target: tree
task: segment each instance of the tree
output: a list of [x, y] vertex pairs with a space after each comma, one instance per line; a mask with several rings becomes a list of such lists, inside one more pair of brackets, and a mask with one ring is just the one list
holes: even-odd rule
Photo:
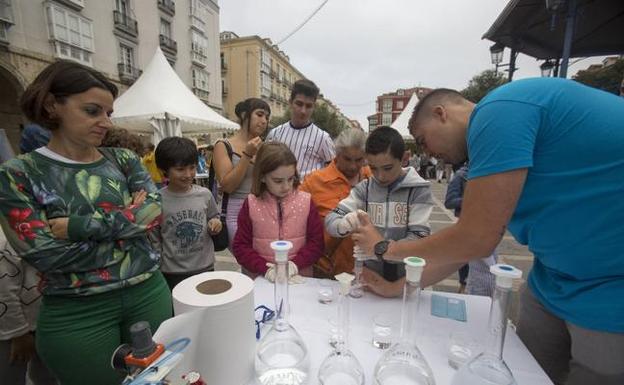
[[[335, 111], [330, 111], [326, 104], [317, 104], [313, 112], [311, 119], [317, 126], [329, 133], [332, 138], [334, 138], [338, 136], [342, 130], [348, 128], [347, 123], [338, 116]], [[290, 108], [281, 116], [276, 116], [271, 118], [270, 125], [271, 127], [275, 127], [290, 120], [291, 113]]]
[[573, 78], [575, 80], [586, 85], [600, 89], [618, 95], [619, 93], [620, 85], [624, 76], [624, 59], [618, 59], [615, 63], [611, 65], [597, 69], [588, 69], [579, 71]]
[[467, 99], [474, 103], [478, 103], [484, 96], [492, 90], [508, 82], [503, 73], [497, 72], [493, 70], [486, 70], [475, 76], [469, 81], [468, 87], [459, 92]]

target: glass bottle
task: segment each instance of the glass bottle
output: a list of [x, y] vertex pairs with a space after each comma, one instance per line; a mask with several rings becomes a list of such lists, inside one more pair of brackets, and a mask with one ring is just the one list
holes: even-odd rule
[[352, 352], [348, 348], [348, 334], [350, 310], [349, 309], [349, 293], [354, 276], [347, 273], [341, 273], [335, 277], [340, 283], [340, 294], [338, 300], [338, 336], [335, 348], [324, 360], [320, 365], [318, 377], [321, 385], [364, 385], [365, 378], [363, 369], [360, 363]]
[[490, 272], [496, 276], [496, 285], [492, 301], [488, 325], [488, 333], [486, 339], [486, 344], [484, 352], [471, 359], [456, 372], [453, 378], [452, 385], [515, 385], [516, 382], [511, 371], [504, 361], [502, 356], [507, 323], [507, 318], [513, 280], [522, 277], [522, 271], [512, 266], [501, 264], [496, 264], [490, 267]]
[[255, 362], [256, 375], [262, 385], [301, 385], [307, 383], [309, 368], [309, 360], [307, 347], [301, 337], [288, 321], [289, 310], [288, 293], [288, 252], [292, 247], [292, 243], [288, 241], [273, 241], [270, 246], [275, 252], [276, 274], [274, 286], [275, 290], [275, 308], [276, 314], [271, 328], [260, 340], [257, 347]]
[[364, 265], [365, 256], [361, 250], [358, 246], [354, 246], [353, 250], [354, 262], [354, 272], [355, 278], [353, 281], [349, 294], [353, 298], [361, 298], [364, 294], [362, 278], [361, 278]]
[[406, 269], [406, 280], [403, 292], [403, 303], [401, 315], [401, 326], [399, 340], [384, 353], [376, 364], [374, 372], [374, 385], [435, 385], [434, 377], [431, 369], [416, 344], [416, 325], [420, 296], [420, 280], [423, 269], [426, 263], [424, 259], [416, 257], [404, 258]]

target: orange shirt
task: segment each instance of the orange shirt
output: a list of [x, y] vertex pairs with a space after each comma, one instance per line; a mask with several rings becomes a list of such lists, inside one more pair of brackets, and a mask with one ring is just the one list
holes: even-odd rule
[[[350, 181], [337, 169], [335, 159], [329, 165], [322, 169], [317, 170], [306, 176], [299, 189], [307, 192], [311, 194], [312, 200], [318, 210], [320, 216], [323, 221], [326, 215], [337, 206], [340, 201], [349, 195], [351, 188]], [[316, 266], [327, 274], [332, 276], [344, 272], [352, 272], [353, 268], [353, 243], [350, 237], [342, 238], [334, 238], [329, 236], [326, 231], [324, 235], [325, 245], [325, 251], [329, 261], [325, 260], [325, 266], [323, 263], [323, 257]], [[360, 175], [361, 180], [369, 178], [371, 174], [369, 166], [361, 168]]]

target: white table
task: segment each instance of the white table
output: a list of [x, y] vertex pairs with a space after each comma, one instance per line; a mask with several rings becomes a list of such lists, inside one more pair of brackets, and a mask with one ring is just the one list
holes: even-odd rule
[[[438, 292], [437, 294], [464, 299], [467, 306], [467, 323], [431, 316], [431, 291], [422, 291], [418, 322], [421, 332], [417, 343], [433, 371], [437, 385], [450, 384], [454, 371], [447, 363], [447, 345], [451, 331], [466, 331], [483, 342], [486, 334], [491, 298]], [[304, 339], [310, 353], [310, 385], [318, 384], [317, 376], [320, 363], [330, 353], [329, 338], [329, 317], [335, 317], [336, 308], [335, 301], [331, 304], [320, 304], [317, 299], [317, 294], [320, 287], [319, 280], [306, 278], [306, 283], [289, 287], [289, 300], [291, 307], [290, 322]], [[383, 312], [394, 312], [400, 318], [401, 300], [382, 298], [366, 292], [363, 297], [358, 299], [350, 299], [351, 321], [349, 337], [349, 346], [364, 368], [367, 384], [372, 384], [372, 376], [375, 365], [383, 351], [372, 347], [372, 325], [374, 316]], [[512, 329], [508, 329], [505, 343], [504, 358], [514, 375], [518, 385], [544, 385], [552, 383]], [[263, 278], [256, 278], [254, 292], [256, 306], [262, 304], [275, 309], [273, 285]], [[339, 283], [334, 282], [336, 291]]]

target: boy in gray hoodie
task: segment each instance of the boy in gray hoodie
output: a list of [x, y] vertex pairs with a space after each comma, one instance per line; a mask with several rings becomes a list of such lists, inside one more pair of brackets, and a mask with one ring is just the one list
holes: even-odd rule
[[[325, 225], [329, 234], [334, 237], [346, 237], [358, 226], [357, 210], [362, 210], [367, 212], [372, 222], [385, 239], [399, 241], [399, 240], [421, 238], [430, 235], [429, 218], [433, 208], [433, 204], [430, 183], [422, 178], [412, 167], [402, 168], [402, 159], [405, 149], [405, 144], [399, 132], [389, 126], [381, 126], [374, 130], [368, 137], [365, 150], [368, 163], [373, 174], [372, 178], [363, 181], [352, 188], [349, 196], [341, 201], [335, 209], [326, 216]], [[405, 276], [404, 264], [396, 264], [385, 261], [367, 260], [365, 266], [381, 275], [386, 281], [394, 282]]]

